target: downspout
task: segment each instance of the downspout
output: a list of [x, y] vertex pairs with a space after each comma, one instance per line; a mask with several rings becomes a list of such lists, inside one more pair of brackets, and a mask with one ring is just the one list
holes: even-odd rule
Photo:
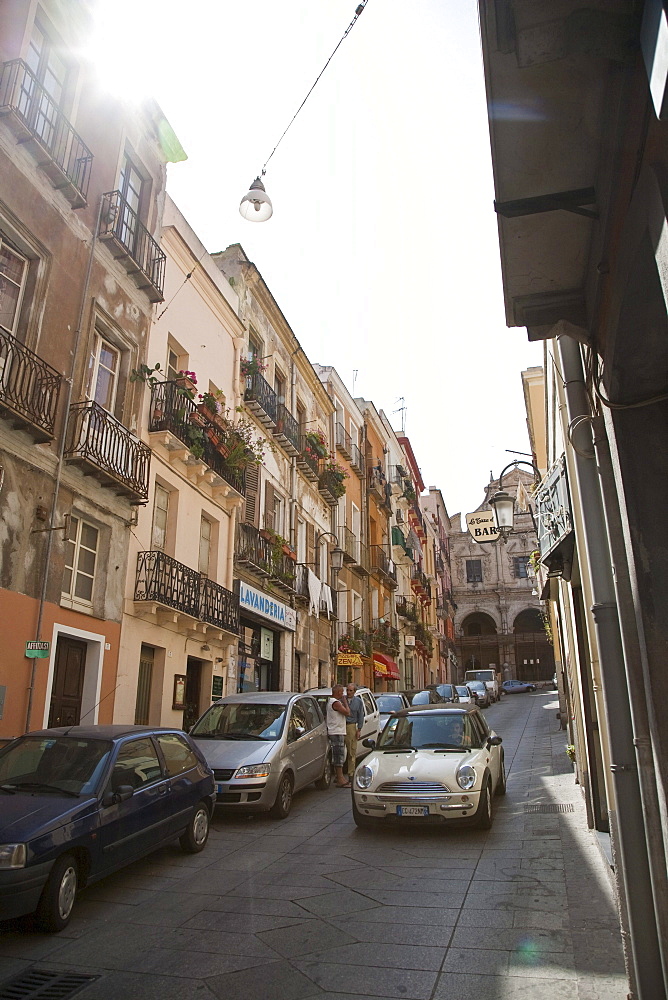
[[[36, 628], [36, 638], [40, 640], [49, 579], [49, 570], [53, 545], [58, 500], [62, 476], [65, 446], [66, 442], [70, 408], [72, 401], [76, 366], [81, 338], [85, 309], [89, 291], [96, 242], [99, 230], [103, 201], [101, 196], [92, 238], [72, 350], [72, 357], [69, 375], [66, 380], [68, 385], [65, 402], [63, 426], [58, 450], [55, 483], [51, 507], [42, 581]], [[33, 658], [32, 663], [25, 728], [26, 734], [30, 729], [36, 672], [38, 660]]]
[[[580, 428], [579, 433], [592, 453], [587, 457], [581, 447], [574, 454], [577, 484], [582, 503], [583, 539], [590, 575], [593, 604], [591, 608], [599, 652], [607, 721], [610, 764], [616, 802], [615, 832], [620, 863], [618, 870], [625, 900], [629, 930], [630, 955], [638, 1000], [665, 1000], [666, 995], [656, 923], [647, 919], [654, 910], [654, 905], [644, 826], [629, 696], [611, 562], [611, 554], [606, 528], [598, 469], [594, 456], [589, 426]], [[578, 417], [590, 415], [579, 344], [561, 332], [556, 337], [564, 382], [569, 425]]]

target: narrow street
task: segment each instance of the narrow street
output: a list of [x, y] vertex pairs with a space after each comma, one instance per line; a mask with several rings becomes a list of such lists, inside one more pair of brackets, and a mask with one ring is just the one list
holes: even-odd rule
[[540, 690], [535, 694], [509, 696], [486, 712], [490, 724], [503, 736], [509, 778], [507, 798], [496, 800], [496, 818], [490, 832], [405, 829], [358, 831], [352, 822], [349, 793], [333, 788], [327, 793], [310, 790], [296, 799], [289, 819], [217, 817], [208, 847], [201, 855], [185, 856], [174, 845], [82, 892], [69, 928], [59, 936], [38, 935], [27, 919], [3, 926], [0, 938], [0, 981], [28, 967], [93, 974], [100, 977], [76, 995], [83, 1000], [182, 1000], [215, 997], [243, 1000], [376, 997], [430, 1000], [623, 1000], [627, 993], [615, 907], [602, 857], [587, 826], [581, 797], [564, 751], [565, 737], [556, 720], [556, 694]]

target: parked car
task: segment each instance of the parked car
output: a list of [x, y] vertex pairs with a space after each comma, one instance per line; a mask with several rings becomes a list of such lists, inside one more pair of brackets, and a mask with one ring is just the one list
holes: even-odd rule
[[[364, 740], [370, 738], [377, 739], [382, 727], [380, 721], [380, 712], [376, 700], [376, 696], [366, 687], [359, 687], [356, 692], [361, 698], [364, 708], [364, 722], [357, 746], [357, 758], [366, 755], [368, 751], [363, 744]], [[311, 689], [308, 693], [316, 698], [325, 718], [327, 701], [331, 696], [331, 688]]]
[[507, 694], [516, 693], [535, 692], [537, 689], [536, 685], [530, 682], [526, 682], [517, 680], [508, 680], [503, 682], [502, 687], [503, 691]]
[[442, 684], [428, 685], [428, 689], [436, 691], [442, 701], [446, 703], [458, 703], [459, 697], [455, 685], [447, 683], [440, 683]]
[[501, 737], [491, 731], [482, 713], [474, 706], [429, 705], [409, 708], [391, 716], [376, 745], [372, 745], [371, 754], [357, 767], [353, 782], [353, 818], [359, 828], [382, 822], [401, 823], [408, 819], [430, 825], [461, 819], [487, 829], [492, 825], [492, 795], [505, 793], [506, 781]]
[[472, 680], [467, 682], [467, 687], [475, 699], [476, 704], [481, 708], [488, 708], [491, 703], [491, 699], [489, 690], [484, 682]]
[[424, 689], [422, 690], [409, 690], [402, 692], [408, 700], [410, 705], [444, 704], [444, 702], [435, 690], [431, 689]]
[[180, 730], [113, 725], [51, 728], [20, 737], [0, 750], [0, 920], [36, 912], [39, 927], [56, 933], [68, 924], [78, 890], [178, 838], [183, 849], [194, 854], [206, 846], [215, 799], [213, 775], [198, 747]]
[[469, 689], [466, 685], [457, 685], [456, 688], [460, 704], [475, 704], [476, 700]]
[[380, 730], [382, 731], [389, 717], [392, 713], [403, 709], [409, 707], [410, 703], [404, 694], [398, 692], [394, 693], [386, 692], [376, 692], [374, 696], [379, 709]]
[[485, 668], [481, 669], [466, 670], [464, 679], [466, 684], [473, 680], [478, 681], [482, 681], [488, 689], [491, 703], [499, 700], [501, 692], [500, 683], [500, 674], [493, 668]]
[[328, 789], [333, 779], [326, 724], [316, 698], [311, 695], [286, 692], [262, 691], [230, 695], [214, 703], [194, 725], [190, 733], [213, 770], [217, 804], [243, 811], [271, 811], [276, 818], [283, 819], [289, 814], [294, 794], [312, 782], [323, 790]]

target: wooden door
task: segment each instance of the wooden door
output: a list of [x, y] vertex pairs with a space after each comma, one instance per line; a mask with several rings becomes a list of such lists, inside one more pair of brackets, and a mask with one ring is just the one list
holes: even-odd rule
[[81, 710], [81, 703], [85, 671], [87, 643], [65, 637], [59, 637], [57, 643], [55, 669], [51, 697], [49, 720], [48, 726], [70, 726], [79, 724]]

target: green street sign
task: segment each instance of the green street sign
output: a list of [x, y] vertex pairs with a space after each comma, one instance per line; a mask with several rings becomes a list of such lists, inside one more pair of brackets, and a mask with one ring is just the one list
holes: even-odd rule
[[26, 642], [25, 656], [28, 658], [48, 658], [50, 654], [50, 641], [31, 640]]

